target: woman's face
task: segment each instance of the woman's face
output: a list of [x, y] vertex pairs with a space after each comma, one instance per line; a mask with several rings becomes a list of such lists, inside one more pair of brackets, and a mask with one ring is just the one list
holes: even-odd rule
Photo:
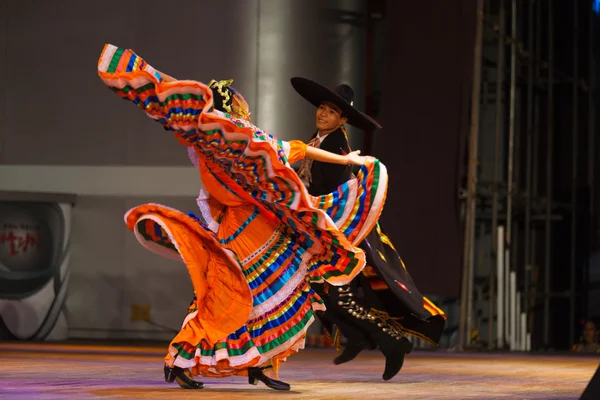
[[233, 95], [232, 108], [232, 113], [234, 117], [250, 121], [250, 116], [249, 105], [241, 94], [237, 93]]

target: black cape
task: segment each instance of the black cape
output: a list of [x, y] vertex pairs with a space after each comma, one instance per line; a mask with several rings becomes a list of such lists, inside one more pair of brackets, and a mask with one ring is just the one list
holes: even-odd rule
[[[419, 292], [400, 256], [387, 236], [382, 226], [378, 223], [376, 228], [371, 231], [359, 246], [367, 255], [367, 265], [358, 278], [363, 305], [385, 312], [395, 319], [403, 332], [417, 336], [431, 343], [438, 344], [445, 326], [445, 314]], [[314, 161], [311, 170], [312, 181], [308, 192], [315, 197], [335, 191], [339, 185], [351, 179], [352, 169], [347, 166], [325, 163]], [[339, 154], [351, 152], [344, 130], [338, 129], [325, 137], [320, 146], [324, 150]], [[335, 312], [325, 312], [320, 318], [324, 325], [331, 333], [334, 319], [328, 320], [328, 314], [335, 316]], [[328, 309], [339, 307], [336, 301], [326, 302]]]

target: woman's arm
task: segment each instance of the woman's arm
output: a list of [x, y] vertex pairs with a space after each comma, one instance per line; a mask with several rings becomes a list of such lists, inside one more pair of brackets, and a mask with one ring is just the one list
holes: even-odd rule
[[355, 165], [362, 166], [367, 158], [366, 156], [360, 156], [360, 150], [354, 151], [346, 155], [337, 154], [327, 151], [309, 146], [306, 149], [306, 153], [305, 158], [310, 159], [317, 161], [330, 163], [334, 164], [351, 165]]
[[160, 75], [165, 82], [172, 82], [176, 81], [176, 79], [162, 72], [158, 71]]

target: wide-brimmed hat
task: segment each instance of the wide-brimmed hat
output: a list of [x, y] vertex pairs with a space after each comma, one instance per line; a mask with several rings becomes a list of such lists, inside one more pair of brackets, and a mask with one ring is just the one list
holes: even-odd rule
[[348, 124], [364, 130], [372, 130], [381, 127], [379, 123], [353, 106], [354, 91], [348, 84], [341, 84], [332, 89], [330, 89], [316, 82], [306, 78], [300, 77], [292, 77], [291, 82], [294, 89], [304, 98], [316, 107], [319, 107], [322, 103], [327, 102], [331, 103], [339, 107], [343, 114], [348, 120]]

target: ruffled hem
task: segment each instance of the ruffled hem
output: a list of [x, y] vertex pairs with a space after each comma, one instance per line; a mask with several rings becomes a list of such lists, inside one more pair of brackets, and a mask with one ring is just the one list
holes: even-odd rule
[[[200, 376], [220, 378], [231, 376], [248, 376], [248, 368], [259, 366], [262, 364], [259, 356], [255, 357], [243, 365], [232, 366], [228, 358], [223, 358], [215, 365], [198, 362], [194, 362], [193, 365], [188, 363], [178, 362], [181, 358], [177, 358], [177, 349], [170, 347], [169, 353], [165, 358], [165, 363], [171, 367], [178, 366], [185, 369], [189, 369], [193, 376]], [[305, 348], [306, 331], [303, 334], [284, 351], [273, 356], [270, 360], [272, 362], [274, 370], [278, 371], [281, 363], [286, 361], [287, 358]]]
[[[273, 362], [275, 368], [290, 355], [304, 348], [304, 341], [308, 327], [314, 322], [314, 310], [324, 310], [324, 306], [316, 294], [314, 300], [311, 293], [307, 298], [302, 299], [304, 311], [300, 311], [298, 315], [286, 322], [286, 326], [278, 327], [278, 331], [270, 333], [265, 337], [253, 339], [250, 334], [249, 329], [245, 326], [212, 348], [201, 341], [194, 346], [189, 342], [172, 342], [165, 360], [168, 365], [175, 366], [191, 370], [194, 375], [199, 375], [221, 377], [233, 375], [245, 375], [248, 367], [262, 365], [269, 361]], [[285, 336], [284, 342], [278, 339]]]

